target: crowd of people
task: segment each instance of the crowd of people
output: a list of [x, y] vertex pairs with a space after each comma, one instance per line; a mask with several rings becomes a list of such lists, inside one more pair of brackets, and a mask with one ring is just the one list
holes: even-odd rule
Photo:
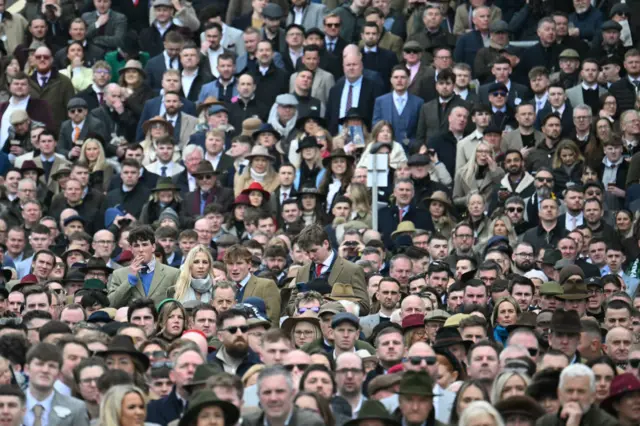
[[0, 0], [0, 424], [10, 426], [640, 426], [640, 79], [640, 2], [557, 0]]

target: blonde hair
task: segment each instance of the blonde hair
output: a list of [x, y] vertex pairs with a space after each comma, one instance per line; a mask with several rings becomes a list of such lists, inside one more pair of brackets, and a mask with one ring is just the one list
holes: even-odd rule
[[477, 144], [473, 154], [469, 159], [465, 165], [458, 171], [463, 174], [463, 178], [465, 182], [470, 182], [474, 180], [479, 166], [478, 166], [476, 158], [478, 149], [482, 146], [489, 148], [493, 154], [494, 151], [491, 145], [487, 141], [482, 140]]
[[584, 158], [579, 148], [576, 143], [569, 139], [564, 139], [558, 143], [552, 161], [552, 167], [555, 169], [560, 168], [563, 164], [561, 160], [561, 150], [569, 150], [573, 152], [575, 156], [575, 164], [580, 162], [584, 162]]
[[206, 137], [210, 137], [209, 136], [218, 138], [223, 140], [224, 142], [226, 135], [225, 130], [221, 129], [223, 128], [217, 127], [219, 128], [214, 128], [207, 131], [206, 133]]
[[491, 392], [491, 403], [496, 404], [502, 400], [502, 394], [505, 386], [508, 380], [515, 376], [516, 376], [522, 379], [525, 385], [525, 389], [531, 383], [531, 379], [527, 375], [514, 370], [506, 370], [499, 373], [494, 380]]
[[365, 215], [371, 213], [371, 202], [368, 189], [367, 189], [366, 185], [354, 182], [352, 182], [349, 187], [349, 195], [352, 202], [352, 206], [354, 211], [360, 214]]
[[204, 245], [200, 244], [192, 248], [188, 254], [175, 286], [175, 292], [174, 299], [180, 300], [184, 298], [190, 285], [192, 277], [191, 274], [191, 267], [197, 254], [201, 253], [205, 253], [210, 264], [209, 278], [213, 279], [213, 259], [209, 250]]
[[[320, 153], [321, 148], [317, 147], [319, 148], [315, 148], [315, 155], [313, 159], [312, 160], [314, 169], [315, 168], [323, 168], [321, 152]], [[299, 171], [300, 167], [305, 161], [302, 155], [302, 151], [301, 149], [300, 154], [297, 158], [298, 158], [297, 164], [294, 164]], [[299, 143], [303, 140], [299, 138], [298, 143]]]
[[104, 396], [100, 404], [100, 409], [99, 424], [102, 426], [115, 426], [121, 424], [120, 419], [122, 412], [122, 403], [124, 399], [128, 394], [133, 393], [137, 394], [141, 397], [146, 409], [147, 399], [143, 391], [138, 387], [131, 385], [117, 385], [110, 388]]
[[474, 401], [466, 407], [466, 408], [462, 413], [459, 421], [457, 426], [466, 426], [470, 424], [472, 419], [483, 414], [487, 414], [491, 416], [494, 420], [495, 426], [505, 426], [504, 422], [501, 416], [498, 412], [492, 405], [485, 401]]
[[[82, 145], [80, 154], [79, 161], [85, 162], [88, 166], [90, 172], [104, 170], [106, 165], [106, 157], [104, 149], [101, 142], [93, 138], [89, 138], [84, 141]], [[99, 154], [97, 160], [93, 163], [88, 160], [86, 156], [86, 148], [89, 143], [93, 143], [96, 144], [99, 150]]]

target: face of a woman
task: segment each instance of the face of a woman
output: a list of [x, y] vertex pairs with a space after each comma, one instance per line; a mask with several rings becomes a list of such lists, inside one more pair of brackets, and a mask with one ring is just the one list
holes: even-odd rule
[[210, 264], [209, 259], [204, 252], [198, 252], [195, 257], [192, 264], [191, 269], [191, 276], [197, 279], [201, 279], [205, 278], [208, 274], [210, 269]]
[[455, 372], [451, 372], [444, 364], [438, 363], [438, 383], [444, 390], [453, 382], [457, 379], [457, 375]]
[[585, 167], [582, 174], [582, 178], [581, 179], [583, 184], [588, 182], [591, 181], [597, 180], [598, 177], [596, 172], [592, 169], [589, 167]]
[[144, 401], [140, 395], [132, 392], [128, 394], [123, 398], [121, 408], [121, 415], [120, 424], [125, 425], [144, 425], [144, 421], [146, 416], [146, 406]]
[[313, 371], [305, 377], [304, 389], [311, 392], [315, 392], [327, 399], [330, 399], [332, 396], [333, 388], [333, 384], [330, 376], [326, 372], [320, 371]]
[[482, 392], [478, 387], [474, 386], [470, 386], [464, 390], [463, 394], [459, 396], [458, 402], [457, 413], [460, 415], [468, 405], [475, 401], [479, 401], [484, 400]]
[[443, 216], [444, 212], [445, 209], [443, 204], [439, 202], [435, 201], [434, 201], [430, 203], [429, 208], [430, 213], [432, 217], [439, 218]]
[[469, 421], [468, 426], [496, 426], [496, 421], [491, 415], [484, 413], [483, 414], [476, 416]]
[[377, 142], [388, 142], [388, 143], [392, 142], [392, 134], [391, 129], [387, 126], [383, 126], [379, 132], [377, 138]]
[[621, 212], [616, 215], [616, 224], [617, 228], [621, 231], [628, 231], [631, 227], [632, 220], [631, 219], [627, 214], [626, 212]]
[[19, 71], [20, 67], [19, 63], [16, 59], [12, 59], [8, 66], [6, 71], [9, 76], [12, 77]]
[[151, 136], [153, 139], [157, 139], [166, 136], [168, 136], [168, 132], [166, 126], [161, 123], [156, 123], [151, 126]]
[[73, 60], [71, 59], [78, 58], [83, 59], [84, 54], [84, 50], [81, 46], [77, 44], [72, 44], [68, 49], [68, 56], [67, 54], [68, 59]]
[[570, 166], [574, 164], [576, 160], [576, 156], [572, 149], [562, 149], [560, 153], [560, 159], [563, 165], [568, 166]]
[[608, 121], [606, 120], [599, 120], [596, 124], [596, 132], [598, 137], [602, 140], [606, 140], [609, 138], [611, 131], [611, 127]]
[[246, 206], [244, 205], [237, 205], [234, 210], [234, 216], [236, 220], [242, 221], [244, 218], [244, 213], [246, 209]]
[[347, 160], [343, 158], [336, 158], [331, 161], [331, 169], [333, 173], [339, 176], [345, 173], [347, 168]]
[[487, 159], [490, 154], [491, 156], [491, 151], [490, 147], [485, 144], [483, 144], [478, 146], [476, 153], [476, 160], [477, 164], [482, 166], [486, 165], [488, 160]]
[[95, 142], [90, 142], [86, 144], [85, 149], [85, 155], [87, 159], [89, 162], [93, 162], [97, 161], [98, 158], [100, 153], [100, 149], [99, 148]]
[[165, 329], [166, 333], [172, 336], [177, 336], [181, 334], [184, 330], [184, 317], [180, 309], [174, 309], [169, 315], [166, 321]]
[[269, 148], [276, 144], [276, 139], [274, 135], [270, 133], [263, 133], [259, 135], [259, 137], [258, 141], [260, 145], [266, 148]]
[[219, 407], [215, 406], [213, 407], [206, 407], [199, 412], [196, 425], [199, 426], [224, 426], [225, 422], [223, 410]]
[[506, 327], [506, 326], [514, 324], [516, 320], [516, 310], [514, 306], [508, 301], [503, 301], [500, 305], [498, 309], [497, 322], [500, 325]]
[[126, 70], [124, 74], [124, 79], [126, 84], [129, 85], [136, 85], [140, 79], [140, 75], [138, 71], [134, 70]]
[[316, 331], [315, 327], [311, 324], [307, 322], [298, 323], [294, 329], [294, 338], [295, 346], [298, 348], [302, 347], [303, 345], [312, 341], [316, 338]]
[[174, 197], [173, 196], [173, 191], [161, 191], [159, 192], [158, 193], [158, 198], [161, 203], [168, 204], [172, 202]]
[[315, 209], [316, 205], [316, 199], [314, 195], [303, 195], [302, 200], [302, 206], [305, 211], [311, 211]]
[[484, 201], [482, 197], [478, 195], [475, 195], [470, 198], [468, 206], [469, 213], [474, 217], [479, 217], [483, 215], [484, 211]]
[[260, 207], [262, 205], [263, 197], [262, 193], [258, 191], [251, 191], [249, 194], [249, 200], [252, 206], [256, 207]]
[[302, 158], [307, 161], [311, 161], [315, 159], [317, 150], [317, 148], [304, 148], [302, 151]]
[[604, 106], [605, 110], [611, 115], [615, 114], [617, 109], [617, 102], [614, 96], [609, 96], [605, 99]]
[[318, 125], [316, 121], [312, 119], [307, 119], [304, 125], [304, 130], [306, 134], [311, 135], [315, 133], [318, 129]]
[[507, 236], [508, 234], [508, 230], [506, 224], [501, 220], [497, 220], [494, 225], [494, 235], [499, 236]]
[[314, 398], [306, 395], [300, 397], [296, 400], [295, 404], [298, 408], [311, 410], [312, 411], [318, 413], [320, 412], [317, 402]]
[[597, 364], [592, 367], [595, 376], [596, 382], [596, 401], [600, 402], [606, 398], [609, 394], [610, 386], [615, 374], [609, 365], [605, 364]]
[[314, 133], [318, 143], [319, 144], [322, 146], [321, 150], [324, 151], [326, 151], [327, 147], [327, 141], [325, 133], [322, 131], [318, 131]]
[[504, 385], [501, 397], [503, 400], [513, 396], [520, 396], [525, 394], [526, 387], [526, 383], [520, 376], [514, 375], [506, 381], [505, 385]]
[[262, 157], [256, 157], [252, 160], [251, 164], [252, 168], [258, 173], [264, 173], [267, 169], [268, 160], [266, 158]]

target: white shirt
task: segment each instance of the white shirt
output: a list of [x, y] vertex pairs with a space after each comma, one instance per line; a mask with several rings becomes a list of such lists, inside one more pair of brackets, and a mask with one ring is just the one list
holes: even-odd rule
[[68, 396], [72, 396], [72, 390], [59, 379], [54, 383], [54, 389], [58, 392], [64, 395]]
[[349, 87], [352, 86], [352, 90], [351, 105], [352, 108], [357, 108], [359, 105], [360, 92], [362, 86], [363, 78], [362, 75], [359, 79], [352, 83], [345, 79], [343, 90], [341, 95], [339, 117], [341, 118], [345, 116], [347, 112], [347, 102]]
[[547, 92], [541, 97], [534, 96], [535, 100], [536, 115], [542, 108], [543, 108], [546, 103], [548, 99], [548, 92]]
[[31, 393], [29, 388], [26, 393], [26, 413], [23, 419], [23, 424], [26, 426], [32, 426], [35, 420], [35, 416], [33, 410], [36, 405], [41, 405], [44, 409], [42, 413], [41, 422], [41, 426], [48, 426], [48, 419], [53, 407], [52, 406], [53, 399], [56, 391], [52, 391], [50, 395], [46, 399], [42, 401], [38, 401]]
[[169, 28], [172, 24], [172, 22], [170, 20], [167, 24], [163, 25], [156, 21], [155, 24], [155, 25], [159, 32], [162, 38], [164, 38], [165, 33], [169, 30]]
[[163, 55], [165, 63], [166, 69], [179, 69], [179, 62], [177, 58], [176, 59], [172, 59], [170, 58], [165, 50], [164, 52], [163, 50]]
[[265, 67], [260, 65], [259, 68], [259, 72], [264, 76], [268, 70], [269, 68], [270, 67]]
[[364, 49], [364, 53], [376, 53], [377, 51], [377, 46], [374, 46], [370, 48], [365, 46]]
[[[580, 212], [580, 214], [576, 216], [572, 216], [567, 212], [565, 219], [565, 229], [569, 232], [573, 231], [576, 227], [581, 226], [584, 222], [584, 217], [582, 212]], [[575, 220], [575, 225], [574, 222], [574, 218]]]
[[217, 156], [212, 156], [207, 153], [205, 153], [205, 160], [209, 161], [212, 165], [213, 169], [216, 170], [218, 166], [219, 162], [221, 158], [222, 152], [221, 152], [216, 155]]
[[597, 90], [598, 88], [598, 87], [597, 83], [592, 85], [592, 86], [587, 85], [583, 80], [582, 84], [582, 88], [586, 90]]
[[294, 21], [293, 21], [295, 24], [302, 25], [303, 17], [305, 8], [294, 7], [293, 9], [294, 15]]
[[161, 173], [162, 167], [166, 167], [166, 177], [170, 177], [174, 176], [173, 169], [175, 166], [175, 164], [172, 160], [168, 163], [162, 163], [159, 159], [157, 162], [157, 174], [161, 176]]
[[302, 48], [299, 52], [297, 52], [291, 49], [289, 49], [289, 55], [293, 65], [295, 67], [297, 63], [298, 59], [302, 57], [304, 52], [303, 52]]
[[187, 173], [187, 178], [189, 187], [189, 191], [191, 192], [195, 190], [197, 186], [195, 177], [193, 176], [189, 173]]
[[9, 128], [11, 127], [10, 120], [11, 113], [17, 110], [26, 110], [31, 96], [27, 96], [24, 100], [16, 101], [12, 96], [10, 99], [7, 108], [4, 113], [2, 117], [2, 121], [0, 125], [0, 148], [3, 147], [8, 137]]
[[168, 122], [175, 128], [176, 124], [177, 124], [178, 116], [177, 114], [172, 116], [165, 114], [165, 117]]
[[195, 79], [198, 75], [198, 70], [196, 67], [195, 73], [194, 71], [191, 75], [185, 74], [185, 72], [183, 69], [181, 76], [182, 88], [183, 94], [185, 98], [187, 97], [190, 91], [192, 86]]
[[332, 263], [335, 256], [334, 252], [335, 251], [331, 250], [328, 257], [325, 260], [322, 264], [321, 274], [323, 274], [327, 272]]
[[244, 279], [237, 283], [238, 284], [239, 284], [241, 288], [244, 288], [247, 284], [251, 277], [251, 274], [247, 274], [247, 275]]
[[559, 108], [555, 109], [557, 108], [552, 107], [552, 112], [556, 112], [557, 113], [562, 117], [563, 114], [565, 110], [566, 106], [567, 105], [563, 103], [563, 105]]
[[217, 68], [218, 62], [218, 58], [223, 52], [224, 54], [224, 49], [221, 44], [217, 50], [208, 49], [207, 54], [210, 64], [210, 68], [212, 73], [215, 78], [217, 78], [220, 76], [219, 72]]
[[[291, 197], [292, 187], [284, 188], [286, 187], [281, 187], [280, 190], [280, 204], [281, 204], [287, 199]], [[285, 194], [287, 195], [286, 199], [284, 195]]]
[[469, 95], [469, 90], [467, 89], [465, 89], [457, 93], [463, 100], [466, 100]]

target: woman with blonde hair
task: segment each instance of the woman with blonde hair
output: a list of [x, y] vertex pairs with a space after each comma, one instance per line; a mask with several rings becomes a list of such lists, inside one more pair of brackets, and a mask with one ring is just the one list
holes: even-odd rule
[[109, 189], [110, 182], [115, 172], [114, 168], [106, 161], [106, 157], [103, 145], [98, 139], [92, 138], [88, 138], [83, 142], [80, 153], [79, 162], [83, 162], [87, 164], [90, 174], [89, 185], [101, 192], [105, 192]]
[[316, 137], [318, 133], [327, 127], [325, 119], [311, 112], [307, 115], [300, 117], [296, 120], [295, 128], [297, 132], [296, 137], [291, 142], [289, 146], [287, 156], [291, 164], [298, 165], [301, 161], [300, 151], [301, 151], [300, 145], [303, 139], [310, 136]]
[[318, 187], [326, 172], [322, 163], [323, 159], [320, 153], [321, 146], [318, 142], [315, 136], [307, 136], [300, 140], [296, 153], [300, 154], [298, 159], [298, 163], [292, 163], [296, 168], [294, 183], [294, 188], [297, 190], [304, 186], [313, 186]]
[[[159, 305], [158, 312], [158, 318], [156, 332], [154, 337], [159, 339], [169, 344], [179, 339], [184, 331], [187, 329], [187, 318], [186, 310], [180, 302], [174, 299], [166, 299]], [[186, 269], [190, 274], [190, 269], [184, 268], [183, 273]]]
[[500, 215], [492, 218], [492, 219], [488, 227], [488, 232], [483, 235], [474, 250], [478, 253], [483, 253], [488, 240], [495, 236], [502, 236], [508, 238], [510, 246], [514, 248], [517, 243], [517, 235], [511, 221], [507, 215]]
[[357, 165], [359, 167], [367, 167], [369, 161], [368, 159], [371, 154], [371, 149], [374, 143], [379, 142], [385, 143], [391, 145], [391, 151], [389, 155], [389, 166], [395, 169], [402, 163], [407, 163], [407, 157], [404, 149], [401, 144], [395, 141], [392, 124], [386, 120], [382, 120], [373, 126], [371, 137], [367, 139], [365, 150], [363, 152]]
[[507, 327], [515, 324], [521, 312], [521, 308], [515, 299], [510, 296], [506, 296], [497, 300], [491, 316], [491, 321], [493, 328], [493, 336], [495, 341], [504, 345], [508, 337], [508, 332]]
[[352, 207], [351, 220], [364, 222], [371, 226], [372, 220], [372, 210], [371, 201], [368, 188], [364, 184], [352, 182], [347, 189], [347, 193], [345, 194], [352, 202]]
[[203, 245], [197, 245], [190, 250], [175, 285], [168, 290], [168, 296], [175, 298], [179, 302], [184, 303], [188, 301], [199, 301], [203, 303], [209, 303], [212, 301], [213, 275], [213, 259], [209, 249]]
[[465, 206], [469, 201], [469, 197], [471, 193], [476, 192], [483, 196], [485, 203], [488, 202], [491, 195], [495, 187], [500, 181], [505, 174], [504, 170], [498, 166], [494, 158], [494, 152], [490, 145], [484, 141], [480, 141], [477, 146], [474, 154], [465, 165], [462, 166], [457, 172], [454, 179], [453, 201], [456, 206]]
[[584, 163], [584, 158], [576, 143], [568, 139], [566, 139], [559, 142], [553, 155], [552, 163], [553, 173], [555, 185], [553, 190], [557, 194], [561, 194], [566, 189], [569, 182], [578, 183], [580, 180]]
[[180, 160], [181, 156], [179, 149], [173, 140], [174, 129], [172, 124], [159, 115], [144, 122], [142, 126], [145, 137], [145, 139], [139, 143], [143, 147], [144, 156], [142, 160], [142, 165], [145, 166], [150, 164], [157, 160], [157, 153], [158, 147], [160, 140], [164, 145], [168, 139], [173, 147], [174, 147], [172, 161], [176, 162]]
[[461, 414], [458, 426], [505, 426], [503, 419], [498, 412], [492, 405], [485, 401], [475, 401], [470, 404], [467, 407]]
[[285, 320], [282, 324], [282, 331], [290, 338], [292, 343], [294, 343], [295, 348], [300, 349], [306, 344], [322, 338], [322, 333], [319, 320], [315, 317], [303, 315], [302, 316], [290, 317]]
[[147, 412], [145, 395], [141, 389], [132, 385], [117, 385], [110, 388], [101, 400], [100, 409], [99, 426], [141, 426], [146, 425], [145, 420]]
[[252, 149], [250, 154], [244, 158], [249, 161], [242, 174], [236, 174], [234, 180], [234, 195], [237, 197], [254, 182], [260, 183], [266, 192], [271, 193], [278, 187], [279, 183], [277, 172], [274, 167], [275, 158], [269, 153], [268, 149], [260, 145], [255, 145]]
[[506, 370], [499, 373], [494, 380], [491, 392], [491, 401], [494, 405], [501, 401], [514, 396], [524, 396], [527, 388], [531, 382], [531, 380], [528, 375], [512, 370]]

